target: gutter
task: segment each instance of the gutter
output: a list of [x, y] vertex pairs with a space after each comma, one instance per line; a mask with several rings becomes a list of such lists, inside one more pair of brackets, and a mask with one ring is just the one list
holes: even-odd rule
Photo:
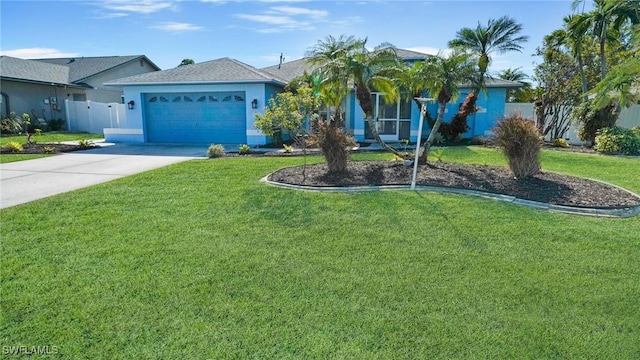
[[114, 83], [105, 83], [102, 85], [109, 86], [146, 86], [169, 85], [216, 85], [239, 84], [247, 84], [270, 83], [283, 86], [287, 84], [274, 79], [268, 80], [260, 80], [224, 81], [200, 81], [178, 82], [136, 82]]

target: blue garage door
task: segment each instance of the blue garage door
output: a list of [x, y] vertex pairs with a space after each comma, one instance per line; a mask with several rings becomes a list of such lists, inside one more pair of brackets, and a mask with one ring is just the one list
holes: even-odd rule
[[244, 92], [209, 92], [207, 93], [167, 93], [145, 94], [145, 115], [147, 142], [214, 143], [240, 144], [246, 142], [246, 104]]

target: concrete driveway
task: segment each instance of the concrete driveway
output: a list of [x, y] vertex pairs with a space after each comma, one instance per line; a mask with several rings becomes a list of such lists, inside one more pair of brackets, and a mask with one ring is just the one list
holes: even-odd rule
[[207, 146], [179, 145], [155, 145], [103, 144], [100, 148], [63, 154], [39, 159], [0, 164], [0, 208], [6, 208], [66, 192], [113, 180], [119, 178], [192, 159], [206, 157]]

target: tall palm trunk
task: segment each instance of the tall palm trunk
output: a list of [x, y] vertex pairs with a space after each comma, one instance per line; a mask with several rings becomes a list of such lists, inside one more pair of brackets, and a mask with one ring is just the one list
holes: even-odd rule
[[605, 34], [601, 34], [600, 41], [600, 54], [601, 74], [601, 80], [605, 78], [606, 76], [607, 70], [605, 52], [605, 46], [606, 36]]
[[584, 66], [584, 62], [583, 60], [581, 51], [577, 51], [577, 57], [582, 88], [583, 97], [583, 101], [586, 102], [588, 101], [587, 90], [588, 92], [588, 86], [585, 73]]
[[[439, 93], [438, 97], [439, 107], [438, 115], [433, 127], [430, 132], [429, 136], [426, 141], [424, 146], [424, 150], [422, 154], [419, 159], [419, 164], [427, 164], [428, 152], [434, 140], [440, 126], [442, 124], [446, 108], [446, 105], [451, 98], [451, 95], [447, 93], [443, 88]], [[416, 151], [420, 151], [417, 148]]]
[[440, 103], [439, 109], [438, 116], [430, 133], [424, 145], [424, 150], [419, 159], [419, 164], [427, 164], [428, 152], [434, 140], [440, 126], [442, 124], [446, 107], [446, 102], [444, 103]]

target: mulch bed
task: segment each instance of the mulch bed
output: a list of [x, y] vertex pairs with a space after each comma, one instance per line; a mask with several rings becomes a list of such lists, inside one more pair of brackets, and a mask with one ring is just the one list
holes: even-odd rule
[[[417, 179], [417, 184], [478, 190], [493, 193], [514, 196], [523, 199], [558, 205], [600, 208], [622, 208], [640, 205], [640, 198], [624, 190], [592, 180], [550, 173], [542, 172], [528, 179], [516, 180], [508, 168], [465, 164], [436, 162], [420, 166]], [[303, 166], [285, 168], [277, 171], [269, 176], [269, 180], [287, 184], [324, 187], [335, 186], [345, 187], [354, 186], [410, 185], [413, 168], [404, 166], [400, 161], [351, 161], [345, 173], [329, 174], [326, 164], [307, 165], [303, 179]]]
[[23, 145], [23, 151], [19, 152], [15, 152], [7, 151], [4, 147], [0, 147], [0, 153], [7, 154], [51, 154], [68, 152], [91, 149], [85, 147], [81, 147], [78, 145], [64, 144], [52, 143], [48, 144], [47, 143], [43, 144], [27, 144]]

